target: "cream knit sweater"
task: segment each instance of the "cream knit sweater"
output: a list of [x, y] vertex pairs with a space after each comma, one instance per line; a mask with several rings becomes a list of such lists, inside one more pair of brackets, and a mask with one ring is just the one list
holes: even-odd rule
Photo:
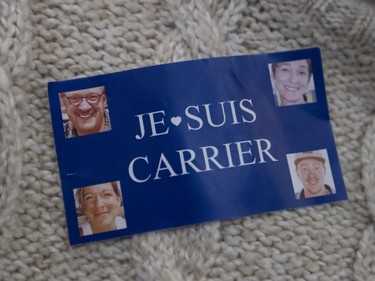
[[[374, 2], [369, 1], [352, 4], [346, 1], [320, 0], [267, 0], [144, 0], [140, 1], [122, 0], [0, 0], [0, 280], [256, 280], [375, 280], [375, 29]], [[51, 81], [111, 72], [168, 62], [227, 55], [254, 54], [300, 48], [321, 46], [332, 123], [350, 201], [254, 216], [111, 240], [74, 247], [69, 246], [47, 97], [47, 83]]]

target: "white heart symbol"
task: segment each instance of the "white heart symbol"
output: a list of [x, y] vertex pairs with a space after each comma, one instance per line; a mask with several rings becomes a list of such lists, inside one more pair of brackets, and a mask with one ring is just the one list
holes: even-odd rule
[[171, 123], [176, 126], [179, 126], [182, 120], [183, 119], [179, 116], [175, 116], [177, 117], [172, 117], [171, 119]]

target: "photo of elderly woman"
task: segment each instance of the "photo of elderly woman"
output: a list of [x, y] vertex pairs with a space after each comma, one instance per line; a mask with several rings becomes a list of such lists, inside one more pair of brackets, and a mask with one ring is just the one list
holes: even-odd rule
[[297, 105], [316, 102], [315, 87], [312, 72], [311, 59], [305, 59], [304, 60], [300, 60], [274, 63], [269, 65], [270, 74], [272, 83], [275, 100], [277, 106], [282, 106]]
[[83, 236], [100, 233], [118, 230], [127, 228], [119, 183], [120, 182], [109, 182], [75, 189], [74, 193], [76, 201], [76, 205], [80, 236]]

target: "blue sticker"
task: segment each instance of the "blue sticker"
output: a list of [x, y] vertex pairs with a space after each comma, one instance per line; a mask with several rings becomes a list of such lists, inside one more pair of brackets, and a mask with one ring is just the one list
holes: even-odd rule
[[167, 64], [84, 78], [49, 83], [49, 99], [67, 221], [70, 243], [75, 244], [216, 220], [220, 220], [285, 209], [314, 205], [348, 199], [346, 193], [329, 117], [320, 52], [318, 48], [277, 53], [214, 58]]

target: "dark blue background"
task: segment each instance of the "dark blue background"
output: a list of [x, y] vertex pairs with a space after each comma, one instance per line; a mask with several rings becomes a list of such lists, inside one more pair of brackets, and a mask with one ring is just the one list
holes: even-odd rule
[[[347, 198], [329, 119], [320, 53], [318, 48], [279, 53], [207, 59], [162, 65], [79, 79], [49, 83], [49, 97], [70, 240], [73, 244], [208, 221], [225, 219], [265, 212], [342, 200]], [[172, 177], [165, 171], [160, 173], [161, 179], [139, 184], [131, 180], [128, 174], [128, 164], [136, 157], [148, 157], [150, 164], [148, 170], [136, 172], [147, 174], [151, 172], [154, 177], [161, 153], [165, 154], [177, 174], [181, 173], [177, 150], [192, 149], [197, 153], [195, 164], [202, 167], [201, 146], [216, 146], [220, 151], [224, 151], [223, 143], [251, 140], [256, 150], [255, 139], [268, 139], [272, 144], [271, 152], [279, 161], [220, 170], [213, 165], [214, 171], [198, 173], [192, 171], [187, 175]], [[79, 236], [73, 192], [75, 188], [116, 180], [120, 180], [128, 229], [82, 237]], [[88, 88], [105, 85], [112, 128], [109, 132], [68, 139], [64, 137], [58, 93]], [[296, 201], [287, 162], [286, 154], [316, 149], [327, 149], [337, 193], [332, 195]], [[267, 64], [290, 60], [311, 59], [318, 102], [296, 106], [276, 107]], [[254, 123], [231, 125], [231, 114], [227, 110], [227, 123], [219, 128], [210, 127], [204, 118], [205, 125], [199, 131], [188, 131], [184, 111], [189, 105], [200, 105], [200, 116], [204, 116], [202, 104], [211, 103], [213, 118], [216, 123], [222, 121], [220, 101], [251, 99], [257, 119]], [[140, 133], [136, 115], [160, 110], [165, 110], [165, 122], [170, 134], [136, 140], [135, 135]], [[177, 127], [169, 122], [172, 116], [182, 116], [182, 123]], [[232, 145], [233, 162], [238, 163], [235, 149]], [[226, 155], [217, 158], [220, 163], [225, 163]], [[238, 110], [238, 121], [242, 111]]]

